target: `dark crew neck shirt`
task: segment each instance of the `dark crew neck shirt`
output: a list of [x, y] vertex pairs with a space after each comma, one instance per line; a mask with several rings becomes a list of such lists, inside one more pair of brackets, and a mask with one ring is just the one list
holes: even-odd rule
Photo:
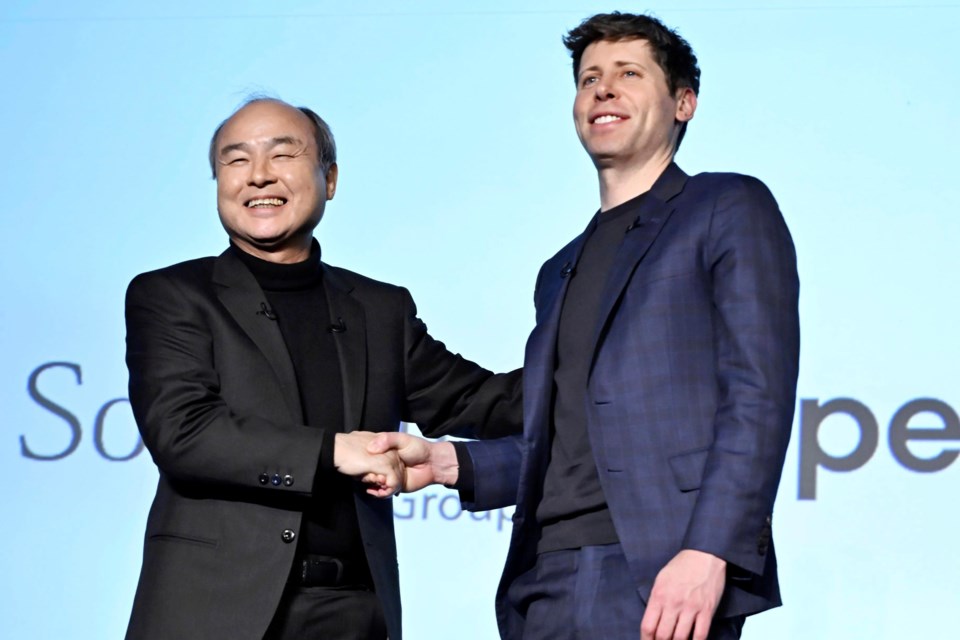
[[337, 557], [354, 566], [366, 564], [353, 494], [353, 480], [336, 472], [333, 463], [334, 434], [344, 431], [343, 381], [334, 333], [330, 332], [331, 318], [324, 286], [319, 244], [314, 240], [309, 258], [301, 263], [282, 264], [261, 260], [231, 244], [231, 249], [251, 271], [266, 296], [266, 305], [275, 317], [293, 364], [305, 425], [324, 430], [324, 440], [312, 497], [304, 513], [297, 554], [313, 554]]
[[535, 514], [542, 533], [537, 547], [538, 553], [594, 545], [611, 544], [619, 541], [603, 492], [588, 435], [586, 417], [587, 381], [597, 335], [598, 313], [611, 265], [629, 226], [638, 216], [644, 195], [640, 195], [605, 212], [598, 212], [573, 272], [562, 304], [557, 341], [554, 375], [550, 457], [545, 476], [543, 496]]

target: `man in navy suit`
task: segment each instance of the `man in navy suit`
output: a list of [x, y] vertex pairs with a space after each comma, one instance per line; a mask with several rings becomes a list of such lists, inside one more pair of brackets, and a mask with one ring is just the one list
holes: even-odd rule
[[598, 170], [601, 206], [584, 231], [542, 266], [535, 289], [536, 325], [527, 343], [524, 371], [524, 432], [522, 437], [466, 444], [428, 443], [399, 434], [377, 436], [370, 451], [398, 448], [407, 465], [406, 489], [436, 482], [458, 487], [469, 509], [487, 509], [517, 503], [512, 542], [497, 597], [497, 617], [503, 639], [573, 638], [712, 639], [739, 638], [745, 616], [781, 604], [770, 523], [793, 417], [799, 354], [798, 281], [793, 243], [775, 200], [763, 183], [749, 176], [717, 173], [688, 176], [672, 160], [697, 106], [700, 72], [692, 48], [677, 34], [649, 16], [614, 13], [591, 17], [566, 35], [577, 87], [573, 113], [577, 134]]

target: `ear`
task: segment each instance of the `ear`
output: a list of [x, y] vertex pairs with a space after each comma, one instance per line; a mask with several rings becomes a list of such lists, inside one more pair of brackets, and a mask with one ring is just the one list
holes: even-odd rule
[[328, 169], [325, 177], [326, 189], [326, 200], [332, 200], [335, 194], [338, 176], [338, 165], [334, 162]]
[[675, 116], [676, 121], [681, 122], [687, 122], [693, 119], [697, 104], [697, 97], [693, 90], [689, 87], [678, 90], [677, 95], [677, 102]]

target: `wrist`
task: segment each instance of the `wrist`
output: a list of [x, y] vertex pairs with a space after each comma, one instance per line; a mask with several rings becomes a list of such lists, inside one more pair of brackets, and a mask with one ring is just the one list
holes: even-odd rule
[[345, 444], [342, 437], [344, 433], [335, 433], [333, 436], [333, 440], [331, 444], [330, 460], [334, 469], [338, 469], [341, 463], [342, 451]]
[[685, 552], [688, 556], [695, 557], [705, 564], [717, 570], [725, 570], [727, 564], [726, 560], [712, 553], [696, 549], [684, 549], [683, 552]]
[[441, 484], [447, 487], [451, 487], [456, 484], [459, 477], [459, 465], [454, 447], [451, 442], [438, 442], [431, 445], [430, 460], [430, 465], [433, 471], [434, 479], [437, 484]]

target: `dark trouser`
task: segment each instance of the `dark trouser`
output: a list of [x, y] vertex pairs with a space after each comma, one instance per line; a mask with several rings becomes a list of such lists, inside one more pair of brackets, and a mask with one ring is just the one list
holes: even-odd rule
[[387, 634], [383, 611], [375, 592], [351, 586], [342, 587], [310, 587], [290, 585], [284, 594], [277, 612], [263, 640], [386, 640]]
[[[570, 639], [639, 640], [641, 621], [645, 610], [619, 544], [614, 544], [551, 552], [540, 554], [534, 567], [514, 580], [506, 594], [511, 614], [505, 640], [565, 640]], [[708, 640], [734, 640], [739, 638], [744, 618], [713, 619]]]

